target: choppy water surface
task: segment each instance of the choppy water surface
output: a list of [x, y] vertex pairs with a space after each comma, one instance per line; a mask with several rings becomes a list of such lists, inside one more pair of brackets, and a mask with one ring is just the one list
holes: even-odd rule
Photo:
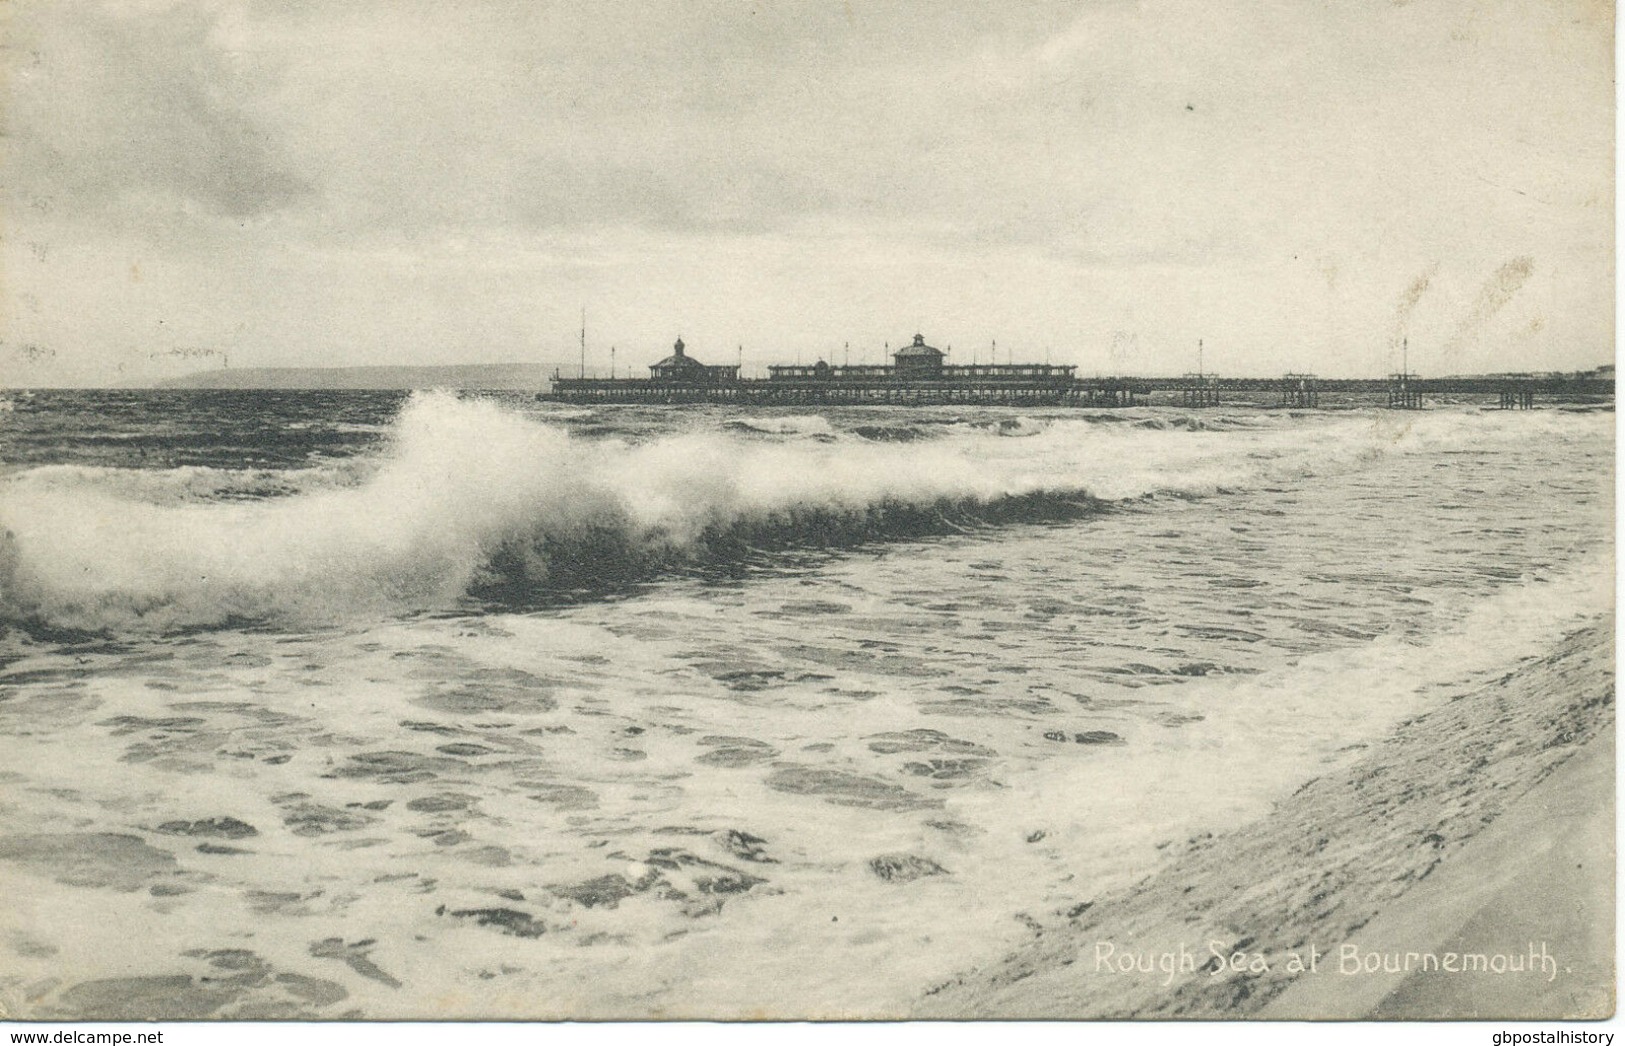
[[933, 984], [1022, 940], [1033, 924], [1154, 871], [1170, 843], [1242, 823], [1390, 726], [1541, 646], [1611, 600], [1612, 413], [1550, 411], [1092, 412], [593, 410], [441, 394], [36, 393], [0, 413], [0, 737], [0, 884], [14, 900], [0, 917], [0, 999], [12, 1012], [44, 1016], [898, 1015]]

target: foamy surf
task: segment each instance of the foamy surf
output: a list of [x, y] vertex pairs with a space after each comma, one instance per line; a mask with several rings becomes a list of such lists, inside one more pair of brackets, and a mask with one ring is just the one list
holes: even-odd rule
[[[1099, 425], [1077, 419], [1017, 419], [1018, 441], [961, 425], [942, 438], [900, 444], [854, 437], [765, 441], [733, 431], [692, 431], [638, 443], [583, 439], [490, 402], [418, 393], [404, 405], [381, 455], [336, 466], [274, 473], [200, 469], [140, 470], [53, 466], [14, 473], [0, 487], [0, 616], [45, 627], [114, 632], [206, 627], [232, 622], [311, 623], [451, 607], [472, 593], [524, 600], [552, 591], [644, 579], [671, 567], [728, 561], [795, 544], [835, 546], [959, 531], [989, 524], [1078, 518], [1105, 504], [1160, 494], [1195, 495], [1355, 467], [1389, 454], [1518, 437], [1498, 422], [1471, 416], [1343, 418], [1225, 433]], [[750, 419], [751, 431], [828, 436], [828, 420], [811, 416]], [[1537, 425], [1588, 424], [1583, 420], [1546, 416]]]

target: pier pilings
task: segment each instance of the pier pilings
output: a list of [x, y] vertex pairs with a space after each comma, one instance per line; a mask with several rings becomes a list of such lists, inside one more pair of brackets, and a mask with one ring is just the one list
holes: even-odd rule
[[1408, 373], [1397, 373], [1389, 376], [1387, 395], [1387, 404], [1390, 409], [1420, 410], [1423, 405], [1421, 388], [1417, 383], [1416, 375]]
[[1318, 407], [1320, 386], [1316, 375], [1308, 373], [1288, 373], [1281, 379], [1279, 402], [1281, 406], [1300, 408], [1309, 408]]
[[1533, 408], [1534, 392], [1533, 386], [1527, 383], [1508, 384], [1499, 391], [1499, 408], [1503, 410], [1515, 409], [1528, 410]]
[[1218, 379], [1214, 375], [1194, 374], [1186, 374], [1180, 381], [1180, 392], [1182, 405], [1189, 408], [1215, 407], [1220, 405], [1220, 388]]

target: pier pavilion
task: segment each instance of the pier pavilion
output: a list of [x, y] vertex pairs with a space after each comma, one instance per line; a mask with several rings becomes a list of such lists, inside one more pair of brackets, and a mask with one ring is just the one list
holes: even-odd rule
[[739, 381], [739, 365], [706, 365], [686, 354], [683, 340], [679, 337], [675, 342], [672, 354], [650, 366], [651, 382], [670, 385], [707, 386]]

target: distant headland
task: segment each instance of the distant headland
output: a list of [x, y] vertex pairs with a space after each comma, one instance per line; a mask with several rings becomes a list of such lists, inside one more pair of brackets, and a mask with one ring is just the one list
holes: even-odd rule
[[201, 389], [374, 390], [405, 390], [430, 388], [533, 391], [547, 386], [548, 370], [541, 365], [521, 363], [421, 366], [273, 367], [216, 369], [189, 374], [159, 383], [158, 388]]

